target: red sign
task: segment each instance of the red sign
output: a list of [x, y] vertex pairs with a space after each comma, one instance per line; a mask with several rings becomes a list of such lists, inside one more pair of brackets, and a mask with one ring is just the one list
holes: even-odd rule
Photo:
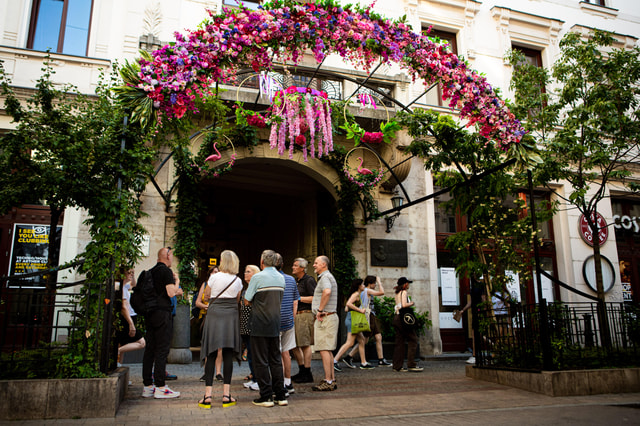
[[[582, 238], [588, 245], [593, 246], [593, 237], [592, 232], [588, 224], [585, 216], [581, 214], [579, 219], [580, 235]], [[596, 221], [598, 228], [598, 232], [599, 246], [603, 246], [608, 238], [608, 227], [606, 222], [603, 216], [597, 212]]]

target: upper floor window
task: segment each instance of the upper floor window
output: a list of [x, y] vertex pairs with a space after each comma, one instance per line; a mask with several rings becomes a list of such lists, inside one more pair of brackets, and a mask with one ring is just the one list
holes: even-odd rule
[[594, 4], [602, 6], [606, 6], [605, 1], [606, 0], [582, 0], [588, 3]]
[[86, 56], [87, 52], [93, 0], [34, 0], [32, 10], [30, 27], [27, 47], [36, 50], [45, 50], [49, 49], [54, 52], [80, 56]]
[[254, 10], [258, 10], [257, 9], [261, 2], [260, 0], [223, 0], [223, 4], [225, 5], [239, 7], [240, 3], [242, 3], [246, 8]]

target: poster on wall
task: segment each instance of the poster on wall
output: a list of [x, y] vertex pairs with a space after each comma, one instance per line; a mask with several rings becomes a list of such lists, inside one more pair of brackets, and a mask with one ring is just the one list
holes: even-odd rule
[[459, 287], [458, 280], [456, 275], [455, 268], [449, 267], [442, 267], [440, 270], [440, 280], [442, 300], [442, 306], [460, 306], [459, 295]]
[[[11, 248], [11, 260], [9, 270], [9, 275], [16, 275], [27, 274], [44, 270], [46, 269], [49, 250], [50, 226], [46, 225], [20, 224], [15, 224]], [[18, 282], [9, 282], [9, 287], [16, 287], [45, 288], [45, 281], [42, 276], [36, 276], [27, 278]], [[55, 250], [59, 252], [62, 226], [58, 226], [55, 236]]]
[[516, 300], [517, 302], [521, 302], [521, 295], [519, 279], [519, 274], [514, 272], [510, 270], [505, 270], [505, 275], [509, 278], [509, 282], [506, 284], [507, 290], [512, 300]]
[[[546, 276], [541, 274], [541, 281], [543, 298], [545, 298], [547, 302], [554, 302], [553, 288], [553, 284], [551, 280]], [[539, 302], [538, 297], [538, 289], [534, 276], [534, 281], [533, 285], [534, 289], [536, 302]], [[553, 271], [544, 271], [551, 275]]]

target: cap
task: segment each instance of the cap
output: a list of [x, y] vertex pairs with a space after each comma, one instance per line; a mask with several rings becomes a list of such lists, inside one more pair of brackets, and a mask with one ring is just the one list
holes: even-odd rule
[[397, 284], [398, 286], [406, 283], [410, 283], [414, 282], [409, 280], [405, 277], [402, 277], [398, 279]]

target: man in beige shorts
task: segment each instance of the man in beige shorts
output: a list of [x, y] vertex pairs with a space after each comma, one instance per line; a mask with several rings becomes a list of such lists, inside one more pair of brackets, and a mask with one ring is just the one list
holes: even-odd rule
[[332, 391], [337, 389], [334, 372], [332, 351], [336, 348], [339, 323], [339, 319], [337, 313], [337, 302], [338, 294], [337, 283], [334, 277], [329, 270], [329, 259], [325, 256], [320, 256], [315, 259], [313, 266], [315, 272], [318, 276], [318, 281], [312, 301], [312, 310], [315, 315], [314, 332], [314, 349], [320, 353], [322, 361], [325, 377], [318, 385], [311, 387], [315, 391]]
[[312, 305], [313, 295], [317, 284], [315, 279], [306, 273], [306, 269], [308, 265], [308, 261], [303, 258], [296, 258], [293, 263], [292, 270], [292, 274], [296, 280], [300, 299], [297, 312], [295, 318], [295, 331], [296, 347], [293, 352], [299, 367], [299, 373], [291, 377], [294, 383], [313, 383], [313, 378], [310, 366], [312, 353], [311, 347], [314, 343], [314, 327], [315, 317], [312, 311]]

